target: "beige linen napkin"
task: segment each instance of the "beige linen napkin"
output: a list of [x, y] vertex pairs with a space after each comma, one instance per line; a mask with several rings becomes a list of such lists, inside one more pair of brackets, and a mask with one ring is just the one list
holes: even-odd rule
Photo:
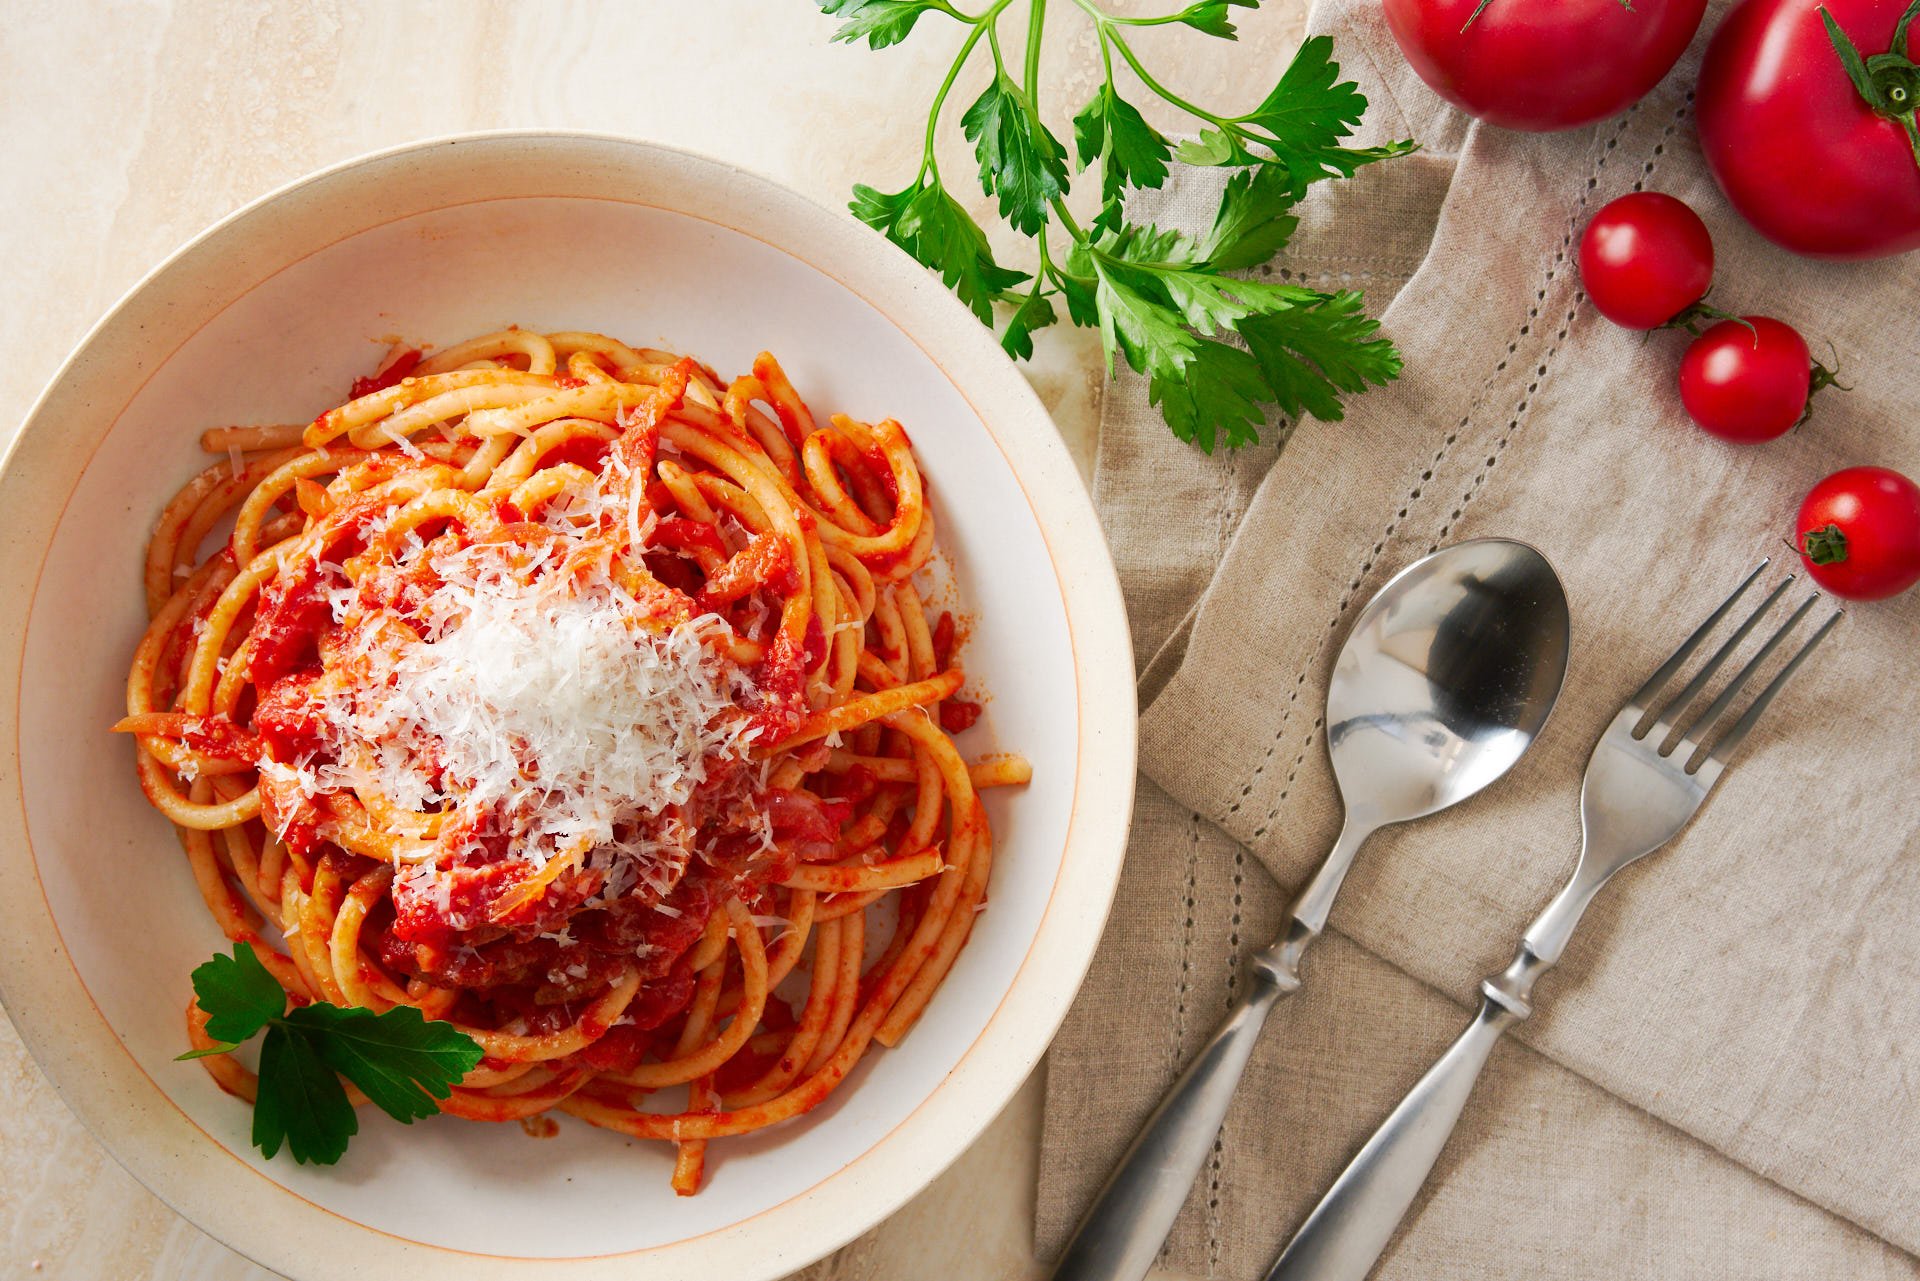
[[[1764, 245], [1726, 207], [1700, 165], [1688, 110], [1698, 50], [1639, 108], [1593, 129], [1540, 138], [1478, 128], [1445, 109], [1406, 69], [1370, 0], [1322, 3], [1313, 22], [1370, 96], [1369, 135], [1419, 137], [1428, 150], [1316, 195], [1302, 243], [1275, 268], [1364, 287], [1409, 362], [1402, 382], [1356, 401], [1344, 424], [1304, 423], [1285, 446], [1208, 459], [1170, 440], [1130, 378], [1110, 393], [1095, 484], [1145, 657], [1142, 786], [1126, 877], [1095, 971], [1051, 1058], [1037, 1233], [1051, 1254], [1155, 1098], [1220, 1017], [1245, 951], [1271, 938], [1287, 897], [1332, 841], [1340, 812], [1318, 731], [1327, 669], [1356, 609], [1389, 574], [1436, 545], [1492, 532], [1531, 540], [1559, 567], [1575, 607], [1575, 649], [1561, 708], [1531, 756], [1495, 790], [1449, 814], [1376, 837], [1362, 853], [1299, 996], [1276, 1012], [1242, 1095], [1171, 1243], [1167, 1262], [1193, 1274], [1256, 1277], [1352, 1151], [1460, 1028], [1479, 977], [1504, 965], [1523, 928], [1569, 872], [1578, 845], [1577, 784], [1593, 739], [1625, 696], [1744, 570], [1781, 546], [1802, 491], [1837, 466], [1874, 461], [1920, 475], [1920, 444], [1907, 413], [1920, 261], [1815, 265]], [[1389, 1253], [1383, 1276], [1920, 1276], [1920, 1169], [1915, 1169], [1920, 786], [1910, 746], [1920, 725], [1916, 596], [1859, 609], [1757, 733], [1692, 830], [1602, 896], [1518, 1039], [1498, 1052], [1428, 1195]], [[1571, 256], [1587, 215], [1634, 185], [1674, 192], [1703, 212], [1719, 246], [1716, 303], [1780, 316], [1838, 349], [1852, 392], [1826, 396], [1808, 427], [1757, 450], [1724, 446], [1688, 425], [1673, 389], [1681, 337], [1628, 335], [1598, 318], [1580, 295]], [[1189, 226], [1210, 210], [1211, 190], [1190, 182], [1142, 213]]]

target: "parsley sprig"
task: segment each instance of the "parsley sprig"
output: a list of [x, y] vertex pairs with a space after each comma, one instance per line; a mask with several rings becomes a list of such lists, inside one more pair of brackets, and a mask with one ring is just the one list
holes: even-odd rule
[[[919, 169], [907, 185], [892, 193], [856, 184], [852, 212], [930, 269], [990, 328], [1002, 307], [1001, 346], [1018, 359], [1032, 356], [1034, 332], [1058, 322], [1060, 303], [1073, 324], [1099, 329], [1111, 374], [1116, 355], [1148, 379], [1150, 397], [1176, 435], [1210, 452], [1221, 438], [1231, 448], [1256, 441], [1270, 405], [1286, 416], [1338, 420], [1343, 396], [1396, 378], [1401, 360], [1353, 291], [1330, 292], [1232, 274], [1263, 264], [1286, 245], [1299, 224], [1293, 209], [1311, 185], [1413, 150], [1410, 140], [1365, 148], [1345, 146], [1367, 104], [1354, 82], [1341, 81], [1328, 36], [1309, 38], [1260, 104], [1239, 115], [1218, 114], [1169, 90], [1145, 67], [1127, 39], [1131, 28], [1179, 24], [1218, 38], [1234, 39], [1233, 8], [1256, 8], [1260, 0], [1197, 0], [1158, 18], [1111, 16], [1091, 0], [1070, 0], [1093, 22], [1102, 59], [1103, 81], [1073, 118], [1073, 171], [1098, 170], [1099, 212], [1084, 226], [1069, 209], [1070, 153], [1041, 118], [1038, 67], [1047, 0], [1028, 0], [1024, 63], [1015, 73], [1000, 44], [999, 23], [1017, 0], [992, 0], [978, 13], [965, 13], [946, 0], [816, 0], [824, 12], [842, 20], [832, 38], [880, 49], [906, 39], [922, 17], [935, 13], [963, 24], [967, 32], [931, 103]], [[945, 187], [933, 144], [949, 92], [983, 43], [991, 59], [992, 80], [959, 121], [979, 163], [979, 182], [1006, 223], [1035, 242], [1037, 266], [1029, 273], [996, 262], [985, 232]], [[1128, 220], [1127, 193], [1163, 186], [1174, 164], [1232, 168], [1210, 231], [1197, 237]], [[1196, 138], [1174, 145], [1124, 96], [1115, 73], [1123, 63], [1146, 90], [1198, 121]]]
[[284, 1143], [298, 1163], [337, 1163], [358, 1128], [356, 1114], [340, 1079], [345, 1076], [379, 1108], [403, 1123], [436, 1114], [452, 1087], [483, 1058], [479, 1044], [447, 1023], [426, 1020], [417, 1009], [401, 1005], [383, 1012], [318, 1003], [287, 1010], [285, 991], [247, 944], [238, 944], [230, 956], [217, 955], [192, 971], [193, 988], [215, 1046], [178, 1056], [187, 1060], [233, 1051], [264, 1029], [251, 1138], [265, 1156], [273, 1157]]

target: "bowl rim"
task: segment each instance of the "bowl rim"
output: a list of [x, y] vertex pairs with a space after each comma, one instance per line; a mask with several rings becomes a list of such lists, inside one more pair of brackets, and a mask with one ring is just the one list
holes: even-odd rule
[[[441, 135], [367, 152], [302, 175], [242, 205], [178, 247], [138, 280], [94, 323], [35, 398], [0, 460], [0, 507], [14, 555], [0, 558], [0, 597], [25, 603], [0, 615], [0, 902], [8, 902], [8, 930], [0, 932], [0, 999], [32, 1057], [70, 1109], [116, 1161], [178, 1213], [243, 1255], [292, 1278], [331, 1276], [404, 1265], [423, 1279], [520, 1277], [564, 1266], [572, 1278], [626, 1277], [641, 1259], [660, 1277], [707, 1276], [718, 1265], [736, 1278], [777, 1277], [814, 1261], [873, 1227], [926, 1187], [971, 1145], [1023, 1083], [1054, 1036], [1089, 969], [1116, 891], [1131, 810], [1137, 726], [1130, 636], [1118, 581], [1086, 486], [1036, 393], [977, 319], [932, 276], [860, 222], [732, 161], [629, 135], [587, 130], [501, 129]], [[1071, 810], [1060, 865], [1027, 954], [978, 1036], [899, 1124], [840, 1170], [808, 1189], [728, 1226], [664, 1245], [608, 1254], [543, 1258], [478, 1254], [396, 1236], [314, 1203], [253, 1168], [199, 1128], [120, 1043], [65, 950], [28, 835], [20, 720], [26, 641], [47, 554], [76, 484], [140, 388], [130, 382], [93, 441], [59, 447], [61, 401], [89, 360], [108, 357], [130, 315], [155, 291], [190, 287], [199, 254], [221, 252], [300, 193], [421, 153], [519, 146], [699, 172], [768, 207], [742, 212], [739, 225], [652, 200], [629, 201], [721, 225], [771, 246], [860, 297], [926, 355], [972, 410], [1023, 492], [1054, 567], [1072, 649], [1080, 727]], [[326, 246], [297, 244], [262, 280]], [[71, 474], [59, 485], [40, 485], [40, 471], [60, 464]], [[262, 282], [256, 281], [202, 308], [218, 311]], [[352, 218], [348, 238], [379, 224]], [[236, 1168], [257, 1177], [221, 1180]]]

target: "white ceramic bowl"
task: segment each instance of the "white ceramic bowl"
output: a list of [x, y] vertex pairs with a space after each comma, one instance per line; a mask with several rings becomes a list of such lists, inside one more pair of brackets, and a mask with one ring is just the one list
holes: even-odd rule
[[[182, 1214], [237, 1250], [293, 1278], [772, 1278], [804, 1265], [873, 1226], [936, 1176], [981, 1132], [1037, 1062], [1088, 967], [1118, 877], [1133, 777], [1135, 723], [1129, 642], [1112, 567], [1085, 491], [1044, 409], [983, 328], [929, 276], [853, 219], [722, 163], [626, 138], [514, 132], [424, 143], [360, 159], [293, 184], [232, 216], [174, 255], [128, 295], [87, 338], [34, 407], [0, 473], [0, 601], [0, 995], [30, 1050], [68, 1103], [121, 1162]], [[406, 1128], [371, 1113], [342, 1164], [323, 1169], [261, 1159], [248, 1143], [248, 1109], [218, 1091], [198, 1065], [177, 1063], [190, 969], [221, 945], [172, 835], [135, 786], [129, 743], [106, 732], [121, 706], [126, 663], [143, 623], [138, 570], [147, 532], [166, 497], [200, 465], [195, 434], [212, 423], [299, 420], [337, 401], [393, 335], [443, 343], [505, 325], [592, 329], [697, 354], [726, 373], [771, 349], [815, 408], [905, 421], [925, 462], [964, 605], [978, 621], [966, 656], [972, 682], [992, 693], [987, 722], [967, 745], [1015, 748], [1033, 759], [1035, 784], [991, 798], [998, 848], [988, 911], [920, 1025], [898, 1050], [875, 1052], [826, 1107], [777, 1131], [714, 1144], [709, 1185], [688, 1201], [668, 1191], [669, 1152], [568, 1121], [554, 1140], [440, 1117]]]

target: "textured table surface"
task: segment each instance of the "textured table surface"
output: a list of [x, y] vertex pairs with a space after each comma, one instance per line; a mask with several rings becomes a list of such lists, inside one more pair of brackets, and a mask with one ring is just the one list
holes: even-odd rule
[[[504, 127], [566, 127], [625, 133], [706, 152], [750, 167], [836, 206], [855, 180], [902, 182], [915, 161], [927, 99], [958, 40], [957, 27], [931, 16], [907, 44], [880, 54], [826, 43], [832, 24], [807, 0], [638, 0], [601, 4], [372, 0], [79, 3], [13, 0], [0, 34], [0, 166], [0, 270], [9, 304], [0, 316], [0, 439], [9, 439], [33, 398], [94, 320], [161, 258], [221, 215], [303, 173], [372, 150], [435, 134]], [[0, 1277], [72, 1278], [76, 1281], [271, 1281], [266, 1273], [189, 1226], [124, 1173], [65, 1110], [6, 1022], [0, 1020]], [[957, 1166], [890, 1221], [803, 1275], [811, 1281], [918, 1276], [934, 1261], [946, 1276], [985, 1279], [1038, 1278], [1030, 1243], [1040, 1099], [1036, 1077]], [[1152, 28], [1136, 42], [1170, 83], [1224, 104], [1258, 100], [1298, 41], [1306, 0], [1270, 0], [1260, 12], [1237, 11], [1238, 45]], [[1049, 330], [1029, 371], [1083, 469], [1090, 471], [1102, 374], [1096, 338]], [[1045, 75], [1052, 106], [1084, 100], [1095, 79], [1098, 57], [1084, 20], [1068, 5], [1050, 13]], [[954, 175], [972, 172], [956, 127], [942, 141]], [[1110, 11], [1167, 12], [1172, 2], [1106, 0]], [[1018, 248], [1002, 239], [1003, 256], [1021, 262]], [[964, 80], [952, 101], [972, 99]]]

